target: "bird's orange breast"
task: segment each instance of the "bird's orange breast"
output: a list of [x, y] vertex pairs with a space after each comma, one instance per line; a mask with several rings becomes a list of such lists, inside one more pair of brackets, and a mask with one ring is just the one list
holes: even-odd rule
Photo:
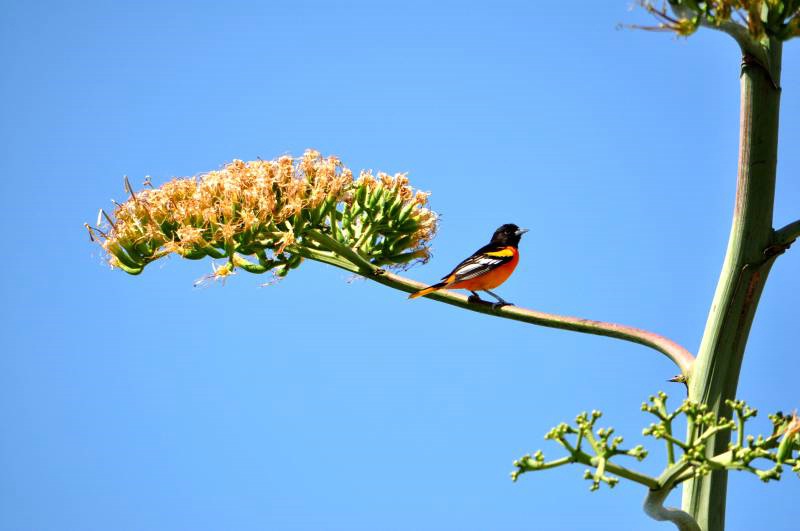
[[505, 248], [511, 251], [513, 255], [511, 260], [494, 268], [481, 276], [448, 285], [447, 287], [451, 289], [464, 289], [476, 291], [496, 288], [506, 281], [515, 269], [519, 261], [519, 254], [518, 250], [512, 247]]

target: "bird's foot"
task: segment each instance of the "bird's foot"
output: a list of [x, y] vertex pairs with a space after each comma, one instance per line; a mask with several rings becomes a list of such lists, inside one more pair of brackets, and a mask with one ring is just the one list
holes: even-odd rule
[[504, 301], [493, 302], [485, 300], [481, 298], [476, 294], [473, 294], [468, 297], [467, 302], [471, 304], [477, 304], [486, 306], [490, 306], [493, 310], [497, 310], [505, 306], [512, 306], [515, 304], [502, 300]]
[[467, 302], [471, 304], [487, 304], [488, 302], [489, 301], [485, 301], [475, 294], [471, 294], [468, 298]]

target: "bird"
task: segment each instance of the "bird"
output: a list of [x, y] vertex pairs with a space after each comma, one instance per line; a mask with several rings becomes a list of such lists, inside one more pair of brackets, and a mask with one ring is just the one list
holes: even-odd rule
[[489, 243], [479, 249], [469, 257], [461, 262], [447, 275], [443, 277], [441, 282], [432, 285], [409, 295], [410, 299], [424, 296], [441, 289], [465, 289], [472, 293], [468, 302], [488, 302], [481, 299], [478, 292], [482, 290], [498, 300], [493, 304], [495, 308], [512, 304], [490, 290], [499, 286], [509, 278], [519, 262], [519, 255], [518, 246], [522, 235], [530, 230], [520, 228], [514, 224], [504, 224], [495, 231]]

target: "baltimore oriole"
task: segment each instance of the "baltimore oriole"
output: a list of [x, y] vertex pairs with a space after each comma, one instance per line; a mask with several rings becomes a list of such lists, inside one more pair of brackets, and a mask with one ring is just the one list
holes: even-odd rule
[[495, 231], [489, 244], [485, 245], [459, 264], [438, 283], [411, 294], [408, 298], [417, 298], [445, 288], [454, 289], [466, 289], [472, 293], [471, 302], [481, 301], [478, 291], [484, 291], [498, 300], [495, 306], [512, 305], [490, 290], [497, 287], [507, 280], [517, 266], [519, 259], [518, 245], [522, 236], [529, 229], [522, 229], [514, 224], [504, 224]]

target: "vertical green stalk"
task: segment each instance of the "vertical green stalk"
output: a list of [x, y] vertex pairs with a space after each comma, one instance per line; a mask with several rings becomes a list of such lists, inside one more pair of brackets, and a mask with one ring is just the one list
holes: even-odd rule
[[[727, 251], [702, 340], [689, 383], [689, 398], [706, 404], [716, 413], [730, 418], [731, 412], [724, 400], [735, 398], [742, 360], [750, 329], [761, 294], [774, 258], [768, 254], [773, 232], [772, 223], [776, 173], [780, 92], [781, 42], [771, 38], [767, 52], [769, 66], [760, 64], [747, 53], [744, 58], [741, 75], [740, 147], [736, 199]], [[693, 516], [704, 531], [720, 531], [724, 530], [727, 480], [727, 471], [714, 472], [703, 478], [687, 481], [683, 493], [682, 509]], [[726, 451], [730, 436], [727, 431], [710, 438], [707, 453], [715, 455]]]

